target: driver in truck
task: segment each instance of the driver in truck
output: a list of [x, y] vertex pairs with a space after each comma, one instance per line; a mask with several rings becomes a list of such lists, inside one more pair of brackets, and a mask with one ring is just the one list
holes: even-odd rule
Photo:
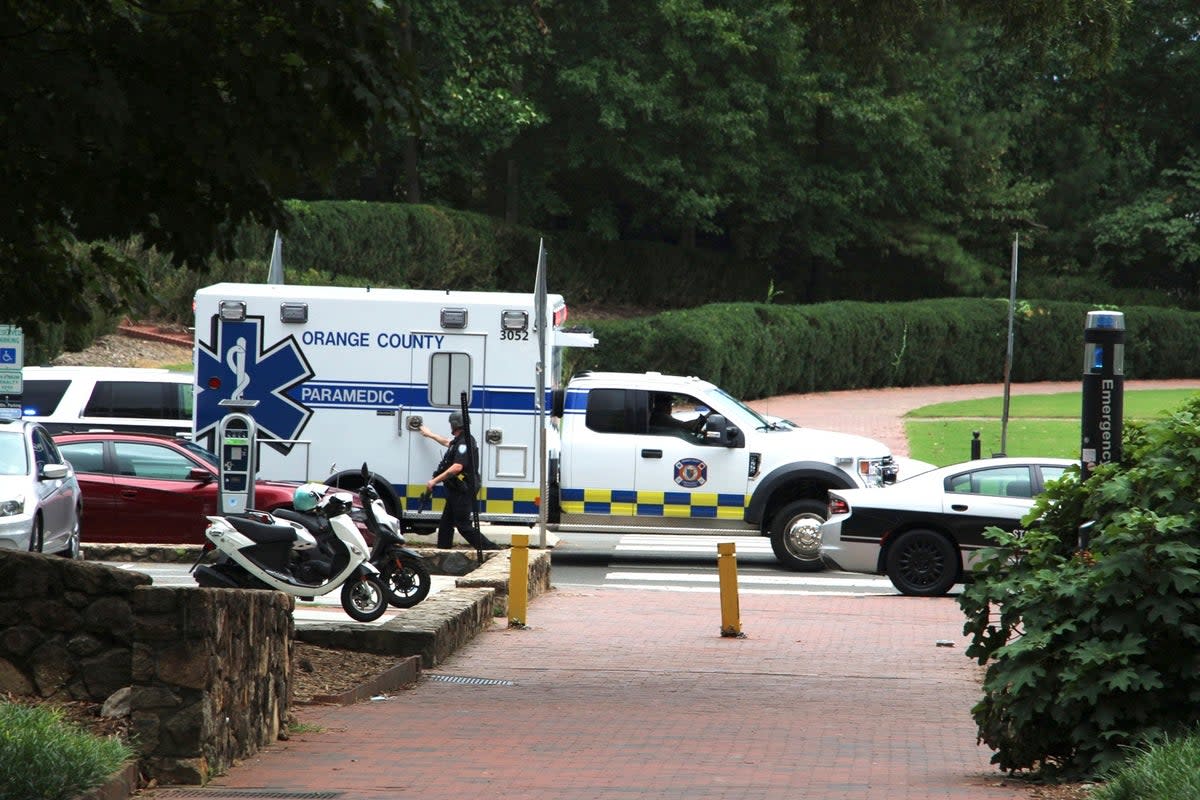
[[655, 394], [649, 422], [649, 433], [674, 434], [681, 433], [693, 436], [698, 434], [703, 425], [704, 415], [691, 420], [682, 420], [674, 415], [674, 402], [671, 394], [662, 392]]

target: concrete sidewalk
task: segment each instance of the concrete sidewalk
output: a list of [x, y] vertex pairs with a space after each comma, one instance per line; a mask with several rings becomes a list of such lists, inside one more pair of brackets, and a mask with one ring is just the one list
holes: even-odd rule
[[[295, 714], [309, 730], [270, 747], [201, 790], [214, 797], [447, 798], [689, 798], [873, 800], [1009, 800], [1028, 797], [1028, 789], [989, 766], [990, 751], [978, 745], [969, 709], [979, 698], [979, 668], [965, 657], [961, 615], [953, 598], [750, 595], [741, 597], [742, 639], [721, 637], [718, 594], [598, 590], [555, 591], [532, 602], [526, 630], [495, 624], [408, 691], [351, 706], [301, 706]], [[194, 789], [158, 789], [149, 796], [159, 799], [199, 796]]]

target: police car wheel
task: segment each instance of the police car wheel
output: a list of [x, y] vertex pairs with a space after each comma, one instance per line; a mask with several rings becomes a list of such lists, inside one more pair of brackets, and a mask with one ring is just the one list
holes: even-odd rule
[[893, 584], [902, 594], [910, 596], [944, 596], [957, 580], [960, 560], [956, 547], [945, 537], [929, 530], [909, 530], [889, 545], [886, 557], [886, 573]]
[[770, 539], [773, 551], [777, 559], [785, 568], [795, 571], [820, 571], [823, 567], [819, 551], [821, 523], [826, 519], [827, 505], [819, 500], [806, 499], [795, 501], [786, 505], [775, 514], [770, 529]]

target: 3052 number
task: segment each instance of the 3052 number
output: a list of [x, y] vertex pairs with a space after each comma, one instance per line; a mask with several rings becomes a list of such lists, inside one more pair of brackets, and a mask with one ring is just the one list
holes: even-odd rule
[[500, 336], [501, 340], [522, 341], [528, 341], [529, 337], [528, 331], [502, 330]]

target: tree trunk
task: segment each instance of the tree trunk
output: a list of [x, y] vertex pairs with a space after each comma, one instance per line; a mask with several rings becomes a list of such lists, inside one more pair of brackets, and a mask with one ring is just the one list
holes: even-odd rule
[[506, 175], [505, 211], [504, 216], [506, 223], [514, 225], [518, 224], [519, 218], [519, 164], [515, 158], [509, 157], [506, 162], [507, 168]]

